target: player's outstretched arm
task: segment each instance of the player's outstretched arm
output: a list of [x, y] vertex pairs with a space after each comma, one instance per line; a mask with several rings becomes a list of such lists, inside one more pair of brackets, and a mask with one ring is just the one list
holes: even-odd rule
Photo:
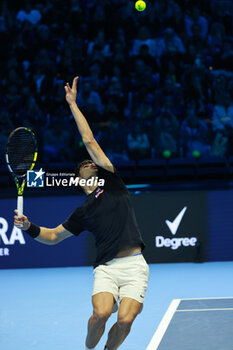
[[[67, 230], [61, 225], [60, 225], [55, 228], [49, 229], [51, 228], [39, 227], [39, 235], [34, 239], [42, 243], [50, 245], [55, 244], [56, 244], [69, 237], [73, 235], [72, 233]], [[16, 209], [15, 211], [16, 215], [14, 217], [14, 224], [15, 226], [20, 228], [26, 232], [30, 229], [32, 224], [31, 223], [25, 215], [17, 215], [18, 213]], [[34, 232], [31, 232], [31, 236], [33, 237]]]
[[75, 77], [72, 84], [71, 88], [68, 82], [65, 87], [66, 95], [66, 100], [69, 105], [82, 138], [83, 143], [84, 143], [89, 154], [94, 163], [112, 172], [115, 172], [112, 164], [103, 151], [95, 139], [92, 132], [86, 119], [82, 113], [79, 109], [76, 103], [77, 91], [77, 82], [79, 77]]

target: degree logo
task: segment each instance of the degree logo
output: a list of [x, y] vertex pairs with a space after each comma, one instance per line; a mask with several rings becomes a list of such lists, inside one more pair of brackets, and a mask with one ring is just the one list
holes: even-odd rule
[[[155, 244], [156, 248], [160, 248], [165, 247], [175, 250], [182, 246], [187, 247], [192, 246], [192, 247], [196, 246], [197, 242], [197, 237], [188, 237], [174, 238], [170, 238], [162, 236], [156, 236], [155, 239]], [[173, 221], [165, 220], [165, 222], [167, 225], [172, 235], [176, 235], [176, 233], [179, 227], [183, 217], [187, 209], [186, 205], [179, 213], [175, 218]]]
[[173, 235], [175, 235], [177, 231], [183, 217], [187, 208], [188, 207], [184, 207], [181, 211], [172, 222], [168, 220], [165, 221], [167, 225], [169, 228], [169, 229]]

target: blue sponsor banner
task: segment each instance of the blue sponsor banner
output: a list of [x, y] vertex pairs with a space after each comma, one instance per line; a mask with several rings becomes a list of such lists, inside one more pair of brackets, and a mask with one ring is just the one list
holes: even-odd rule
[[[137, 192], [131, 195], [137, 219], [146, 247], [144, 254], [149, 263], [172, 262], [191, 262], [233, 260], [233, 221], [232, 217], [233, 197], [233, 191], [226, 190], [224, 191], [181, 191]], [[93, 234], [86, 232], [81, 233], [78, 237], [74, 236], [67, 239], [56, 245], [46, 245], [36, 241], [13, 225], [14, 210], [16, 206], [16, 199], [0, 199], [0, 268], [23, 268], [77, 266], [93, 265], [96, 255]], [[39, 225], [51, 228], [63, 223], [76, 207], [80, 206], [86, 198], [83, 194], [75, 196], [61, 196], [24, 198], [24, 213], [28, 216], [29, 220]]]
[[[67, 239], [55, 245], [46, 245], [36, 241], [21, 230], [13, 226], [14, 209], [16, 208], [16, 199], [0, 199], [0, 268], [23, 268], [46, 267], [79, 266], [92, 265], [95, 255], [94, 239], [90, 233], [81, 233], [78, 237], [74, 236]], [[75, 208], [81, 205], [86, 196], [57, 196], [55, 197], [24, 198], [24, 214], [28, 216], [29, 220], [41, 226], [52, 228], [57, 226], [66, 220], [66, 219]]]
[[232, 212], [233, 204], [233, 190], [217, 190], [215, 191], [210, 191], [208, 195], [208, 215], [207, 219], [208, 223], [208, 234], [207, 238], [208, 242], [206, 256], [208, 261], [222, 261], [233, 260], [233, 216]]
[[206, 210], [206, 199], [207, 191], [155, 191], [153, 192], [142, 192], [134, 196], [133, 200], [138, 223], [144, 240], [146, 244], [145, 255], [146, 260], [151, 263], [182, 262], [202, 262], [205, 258], [206, 236]]

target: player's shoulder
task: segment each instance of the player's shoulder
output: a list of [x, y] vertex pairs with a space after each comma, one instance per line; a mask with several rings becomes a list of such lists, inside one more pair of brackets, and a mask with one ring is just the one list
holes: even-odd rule
[[103, 167], [98, 166], [98, 178], [101, 179], [101, 177], [106, 178], [112, 179], [115, 178], [115, 179], [120, 178], [120, 176], [115, 166], [113, 164], [111, 168], [111, 166]]
[[108, 169], [103, 169], [105, 168], [98, 167], [98, 178], [104, 180], [104, 184], [103, 188], [104, 188], [107, 190], [122, 190], [127, 191], [127, 189], [124, 183], [115, 166], [113, 164], [113, 171]]
[[104, 165], [99, 166], [101, 165], [97, 165], [98, 171], [100, 173], [104, 173], [109, 175], [114, 174], [116, 173], [116, 169], [114, 165], [111, 163], [107, 165], [102, 166]]

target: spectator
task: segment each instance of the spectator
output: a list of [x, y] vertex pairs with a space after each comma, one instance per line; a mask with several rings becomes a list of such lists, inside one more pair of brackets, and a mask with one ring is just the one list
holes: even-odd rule
[[90, 41], [88, 45], [87, 51], [87, 55], [92, 55], [94, 52], [94, 48], [98, 47], [98, 49], [101, 55], [105, 57], [109, 57], [111, 54], [110, 49], [110, 45], [107, 43], [106, 42], [105, 35], [103, 29], [100, 29], [95, 40], [96, 41]]
[[126, 126], [124, 122], [118, 122], [120, 121], [113, 118], [111, 118], [111, 120], [103, 132], [100, 139], [100, 143], [103, 148], [106, 149], [106, 154], [113, 163], [119, 162], [125, 162], [129, 161], [129, 158], [126, 151], [127, 150], [126, 139]]
[[88, 120], [89, 119], [93, 121], [99, 121], [100, 118], [103, 113], [103, 107], [101, 98], [98, 92], [92, 90], [91, 86], [89, 82], [90, 81], [84, 81], [81, 86], [81, 90], [78, 97], [78, 104], [80, 109], [84, 111], [84, 114], [88, 116]]
[[192, 26], [191, 30], [192, 34], [191, 36], [187, 38], [188, 40], [186, 44], [186, 45], [193, 44], [198, 54], [202, 54], [206, 46], [206, 40], [201, 34], [201, 29], [199, 25], [200, 24], [194, 23]]
[[213, 111], [213, 129], [214, 131], [219, 130], [228, 131], [232, 136], [233, 128], [233, 103], [231, 99], [230, 95], [227, 91], [223, 91], [216, 95], [216, 104]]
[[127, 48], [127, 42], [125, 30], [121, 27], [118, 27], [116, 37], [116, 41], [113, 42], [119, 43], [122, 48], [122, 50], [126, 50], [124, 51], [128, 53]]
[[71, 144], [70, 133], [67, 129], [64, 121], [54, 118], [53, 120], [52, 127], [45, 130], [43, 136], [43, 148], [44, 158], [46, 162], [55, 161], [72, 161], [70, 149], [72, 149]]
[[113, 47], [112, 59], [113, 61], [113, 67], [109, 67], [109, 64], [108, 67], [114, 70], [114, 67], [117, 65], [125, 76], [128, 74], [129, 65], [127, 61], [128, 55], [128, 53], [124, 46], [124, 44], [121, 40], [120, 42], [116, 42]]
[[123, 111], [125, 103], [125, 101], [121, 83], [117, 77], [112, 77], [109, 82], [108, 85], [108, 89], [105, 93], [104, 97], [105, 113], [105, 117], [106, 119], [113, 118], [118, 121], [123, 119]]
[[25, 21], [26, 21], [32, 24], [33, 25], [37, 25], [40, 21], [42, 17], [40, 11], [37, 9], [33, 9], [30, 3], [28, 2], [25, 8], [26, 9], [23, 9], [19, 10], [16, 17], [18, 21], [22, 23]]
[[206, 104], [207, 103], [209, 99], [209, 95], [210, 91], [208, 90], [209, 78], [208, 71], [206, 71], [204, 66], [202, 57], [198, 54], [195, 59], [195, 63], [192, 69], [186, 71], [185, 73], [186, 85], [185, 96], [186, 100], [190, 100], [190, 97], [194, 98], [197, 102], [198, 100], [199, 105], [202, 105], [202, 110], [204, 110], [204, 104]]
[[216, 59], [216, 68], [219, 69], [223, 69], [227, 71], [232, 72], [233, 70], [233, 44], [231, 40], [225, 40], [223, 43], [223, 49], [220, 54], [219, 52], [218, 59]]
[[156, 154], [161, 156], [164, 150], [170, 150], [173, 155], [178, 155], [178, 141], [179, 123], [176, 117], [172, 112], [170, 102], [168, 99], [164, 107], [161, 111], [160, 115], [155, 119], [154, 124], [154, 128], [153, 143], [155, 150]]
[[[175, 86], [176, 84], [180, 86], [181, 80], [180, 61], [180, 55], [178, 55], [169, 53], [164, 55], [161, 58], [161, 80], [164, 80], [166, 75], [166, 78], [170, 78]], [[164, 75], [165, 73], [165, 77]]]
[[[181, 34], [182, 34], [184, 27], [185, 27], [184, 18], [183, 12], [180, 6], [172, 0], [170, 2], [171, 3], [173, 3], [172, 8], [171, 16], [167, 21], [167, 26], [168, 26], [172, 27], [175, 31], [176, 33]], [[167, 4], [169, 8], [169, 5], [170, 7], [169, 0]]]
[[[104, 77], [103, 73], [103, 69], [101, 69], [101, 65], [97, 62], [95, 62], [89, 67], [88, 76], [88, 80], [92, 87], [93, 91], [98, 91], [103, 94], [103, 92], [105, 92], [106, 79], [106, 75]], [[107, 68], [106, 66], [106, 70], [105, 74], [108, 74], [107, 73]]]
[[188, 36], [190, 37], [193, 35], [192, 28], [194, 24], [198, 25], [200, 29], [200, 34], [202, 38], [206, 38], [208, 31], [208, 21], [205, 17], [200, 14], [200, 11], [198, 7], [194, 7], [192, 10], [190, 15], [186, 15], [184, 18], [186, 29]]
[[171, 24], [175, 18], [175, 17], [180, 10], [181, 10], [179, 5], [173, 0], [167, 0], [166, 4], [164, 5], [167, 6], [163, 9], [165, 10], [164, 16], [165, 20], [165, 24]]
[[181, 152], [186, 156], [192, 156], [192, 151], [198, 151], [205, 156], [210, 154], [209, 135], [209, 130], [205, 122], [199, 119], [196, 113], [195, 108], [195, 104], [189, 105], [188, 115], [181, 124], [180, 135], [180, 145], [183, 151]]
[[80, 24], [81, 24], [84, 17], [84, 15], [81, 5], [80, 7], [80, 2], [76, 0], [72, 0], [71, 2], [70, 11], [70, 22], [73, 33], [76, 33], [77, 30], [81, 31], [80, 30]]
[[218, 95], [221, 95], [223, 91], [227, 91], [227, 79], [225, 74], [219, 73], [213, 81], [213, 87], [215, 99], [215, 102], [218, 97]]
[[148, 66], [152, 68], [152, 72], [155, 73], [156, 73], [160, 70], [159, 69], [156, 59], [150, 54], [148, 45], [144, 44], [140, 46], [139, 53], [139, 54], [134, 57], [134, 60], [141, 60]]
[[[81, 75], [81, 88], [78, 99], [79, 105], [90, 121], [96, 125], [96, 134], [104, 140], [109, 139], [109, 150], [119, 158], [126, 146], [128, 124], [133, 118], [143, 122], [152, 145], [156, 144], [157, 156], [161, 156], [161, 151], [169, 147], [175, 155], [179, 155], [179, 131], [182, 121], [187, 119], [185, 104], [191, 99], [195, 99], [194, 108], [197, 119], [197, 130], [206, 131], [206, 122], [210, 124], [214, 143], [210, 154], [233, 154], [233, 140], [231, 119], [233, 94], [232, 81], [233, 36], [232, 21], [233, 5], [232, 1], [212, 0], [198, 1], [193, 5], [191, 0], [159, 0], [147, 4], [147, 10], [142, 13], [136, 12], [133, 2], [118, 1], [96, 0], [71, 0], [67, 2], [57, 0], [55, 7], [51, 0], [43, 4], [26, 0], [21, 3], [21, 9], [16, 3], [3, 0], [0, 6], [0, 39], [1, 45], [0, 102], [6, 118], [2, 118], [1, 128], [9, 130], [24, 123], [40, 130], [45, 125], [50, 128], [55, 119], [59, 124], [61, 119], [69, 120], [69, 112], [64, 104], [64, 83], [71, 80], [74, 74]], [[81, 139], [77, 141], [72, 154], [82, 153]], [[59, 151], [54, 159], [58, 161], [67, 157]], [[110, 141], [108, 133], [110, 129], [115, 132]], [[113, 142], [123, 132], [120, 143]], [[102, 122], [109, 126], [107, 131], [102, 129]], [[184, 127], [191, 132], [196, 128]]]
[[183, 68], [185, 70], [189, 69], [192, 65], [193, 66], [197, 55], [197, 51], [195, 45], [191, 43], [190, 43], [186, 45], [187, 49], [186, 55], [183, 55], [181, 59], [182, 64], [184, 65]]
[[137, 119], [146, 121], [147, 122], [151, 121], [153, 116], [153, 103], [154, 103], [153, 99], [153, 95], [150, 91], [148, 86], [146, 85], [142, 85], [139, 90], [134, 93], [132, 97], [132, 101], [131, 108], [133, 108], [133, 114]]
[[132, 131], [128, 134], [127, 139], [127, 144], [128, 154], [130, 158], [131, 159], [135, 159], [148, 158], [150, 155], [150, 146], [149, 139], [146, 133], [142, 131], [141, 125], [138, 123], [134, 123], [132, 127]]
[[130, 90], [134, 92], [135, 91], [136, 91], [143, 85], [145, 80], [144, 75], [146, 65], [145, 65], [144, 61], [140, 59], [136, 59], [134, 62], [134, 67], [131, 67], [130, 78]]
[[172, 28], [167, 28], [164, 33], [164, 37], [162, 43], [164, 48], [162, 49], [164, 50], [163, 52], [175, 53], [179, 53], [184, 54], [186, 51], [183, 43], [181, 39], [175, 32]]
[[177, 82], [171, 77], [173, 76], [166, 75], [163, 80], [162, 89], [160, 89], [158, 93], [157, 98], [160, 102], [160, 106], [170, 110], [174, 113], [174, 107], [175, 109], [175, 104], [177, 108], [183, 104], [183, 92], [180, 85], [175, 83]]
[[150, 32], [147, 26], [141, 26], [143, 27], [139, 27], [137, 35], [137, 37], [133, 39], [132, 44], [132, 46], [131, 55], [135, 55], [135, 56], [139, 55], [141, 45], [147, 45], [148, 47], [149, 53], [151, 56], [155, 56], [156, 54], [156, 48], [155, 39], [150, 36]]
[[211, 26], [209, 35], [208, 36], [207, 43], [210, 48], [212, 53], [215, 54], [217, 54], [221, 51], [225, 34], [225, 29], [223, 24], [216, 22], [214, 22]]
[[226, 156], [227, 153], [228, 143], [229, 142], [228, 137], [224, 132], [220, 130], [216, 132], [214, 139], [213, 144], [211, 148], [211, 155], [214, 157], [222, 157]]

